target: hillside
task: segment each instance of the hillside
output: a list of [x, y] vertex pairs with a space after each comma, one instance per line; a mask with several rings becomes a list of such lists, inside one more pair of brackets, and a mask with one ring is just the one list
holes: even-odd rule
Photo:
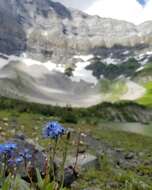
[[[152, 34], [152, 22], [150, 21], [137, 26], [128, 22], [88, 15], [78, 10], [70, 9], [59, 3], [48, 0], [29, 0], [31, 1], [24, 0], [21, 2], [17, 0], [7, 1], [1, 0], [0, 5], [1, 24], [0, 35], [0, 95], [8, 97], [46, 104], [65, 106], [70, 104], [74, 107], [86, 107], [94, 105], [104, 101], [114, 102], [120, 100], [137, 100], [146, 94], [146, 87], [140, 83], [140, 73], [138, 81], [133, 79], [137, 77], [138, 71], [145, 72], [141, 69], [150, 64], [152, 57], [152, 48], [151, 44]], [[104, 91], [105, 86], [111, 91]], [[111, 82], [114, 83], [111, 88]], [[152, 79], [148, 78], [149, 82]]]

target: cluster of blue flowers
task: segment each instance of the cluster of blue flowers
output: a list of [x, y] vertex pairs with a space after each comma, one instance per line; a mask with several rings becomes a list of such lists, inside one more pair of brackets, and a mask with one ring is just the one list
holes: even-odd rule
[[17, 148], [17, 145], [15, 143], [7, 142], [9, 143], [0, 144], [0, 154], [7, 154], [11, 152]]
[[18, 155], [9, 159], [8, 161], [8, 165], [12, 166], [15, 165], [20, 165], [20, 164], [25, 162], [26, 160], [26, 162], [31, 160], [32, 158], [32, 154], [31, 154], [29, 149], [25, 148], [25, 149], [18, 153]]
[[29, 160], [33, 157], [32, 156], [29, 151], [28, 149], [25, 149], [20, 152], [17, 152], [17, 144], [16, 144], [12, 142], [7, 142], [9, 143], [0, 144], [0, 161], [1, 163], [4, 162], [8, 164], [10, 166], [17, 165], [25, 161], [26, 160], [24, 159]]
[[43, 133], [44, 138], [58, 139], [58, 137], [62, 136], [65, 132], [64, 126], [63, 128], [57, 121], [51, 121], [53, 122], [49, 122], [44, 126]]
[[[32, 159], [32, 155], [29, 149], [26, 148], [20, 151], [19, 149], [21, 149], [15, 143], [11, 142], [6, 142], [8, 143], [0, 144], [0, 163], [4, 162], [8, 164], [8, 166], [12, 166], [16, 165], [17, 166], [25, 162], [26, 161], [31, 161]], [[64, 127], [63, 127], [56, 121], [50, 121], [44, 126], [43, 131], [43, 137], [46, 138], [57, 139], [63, 135], [64, 135], [66, 131]]]

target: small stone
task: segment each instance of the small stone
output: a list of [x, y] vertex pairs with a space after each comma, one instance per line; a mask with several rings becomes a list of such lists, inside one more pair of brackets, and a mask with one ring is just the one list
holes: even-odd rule
[[25, 135], [20, 131], [18, 132], [17, 133], [15, 136], [16, 139], [25, 140]]
[[101, 190], [101, 189], [93, 187], [91, 189], [90, 187], [88, 188], [82, 189], [85, 190]]
[[20, 126], [21, 130], [24, 130], [25, 126], [23, 125]]
[[112, 189], [118, 189], [118, 183], [116, 182], [110, 182], [109, 185]]
[[39, 120], [42, 121], [43, 119], [43, 117], [40, 117]]
[[86, 151], [86, 146], [80, 146], [79, 149], [78, 153], [80, 154], [84, 154]]
[[5, 122], [8, 122], [8, 118], [3, 118], [4, 123]]
[[141, 157], [144, 156], [144, 152], [139, 152], [139, 154], [137, 154]]
[[76, 181], [74, 181], [71, 185], [71, 189], [77, 189], [78, 186], [79, 188], [79, 183]]
[[125, 155], [125, 159], [130, 160], [134, 158], [134, 153], [131, 152]]
[[4, 124], [7, 128], [9, 125], [8, 123], [4, 123]]
[[10, 131], [12, 135], [15, 135], [16, 131], [17, 130], [13, 129]]
[[64, 173], [64, 184], [66, 187], [71, 185], [77, 178], [77, 174], [72, 166], [68, 166], [70, 167], [65, 168]]
[[152, 161], [150, 160], [146, 160], [148, 161], [144, 161], [144, 166], [148, 166], [152, 164]]
[[4, 137], [6, 136], [6, 133], [5, 132], [1, 132], [1, 136]]
[[121, 148], [116, 148], [115, 151], [118, 152], [123, 152], [125, 150]]
[[39, 130], [37, 129], [40, 127], [36, 126], [34, 128], [35, 130]]
[[84, 133], [81, 133], [81, 137], [86, 137], [88, 136]]
[[92, 185], [96, 185], [97, 183], [97, 179], [93, 179], [89, 181], [89, 184]]
[[36, 137], [35, 140], [37, 143], [39, 141], [39, 137]]

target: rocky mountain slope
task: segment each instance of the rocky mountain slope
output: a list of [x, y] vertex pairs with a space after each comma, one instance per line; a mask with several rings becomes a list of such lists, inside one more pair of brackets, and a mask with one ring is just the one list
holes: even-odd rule
[[137, 73], [145, 69], [145, 65], [150, 64], [152, 59], [152, 21], [147, 22], [137, 26], [128, 22], [88, 15], [78, 10], [70, 9], [57, 2], [49, 0], [0, 0], [0, 22], [1, 26], [0, 31], [0, 95], [29, 100], [42, 103], [63, 105], [70, 104], [74, 106], [89, 106], [104, 101], [114, 101], [122, 99], [136, 100], [146, 93], [145, 84], [140, 84], [141, 76]]

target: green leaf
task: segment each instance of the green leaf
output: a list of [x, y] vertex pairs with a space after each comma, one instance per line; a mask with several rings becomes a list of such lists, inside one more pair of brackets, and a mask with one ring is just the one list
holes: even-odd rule
[[18, 189], [23, 190], [30, 190], [30, 188], [27, 183], [18, 176], [16, 176], [15, 182], [15, 186], [13, 190], [20, 190]]
[[8, 177], [4, 182], [3, 186], [2, 186], [1, 190], [10, 190], [11, 182], [10, 181], [10, 177]]
[[47, 185], [44, 190], [53, 190], [53, 183], [51, 183], [47, 184]]
[[44, 183], [44, 182], [38, 169], [36, 169], [37, 179], [38, 183], [38, 187], [43, 190], [42, 187], [43, 189]]

